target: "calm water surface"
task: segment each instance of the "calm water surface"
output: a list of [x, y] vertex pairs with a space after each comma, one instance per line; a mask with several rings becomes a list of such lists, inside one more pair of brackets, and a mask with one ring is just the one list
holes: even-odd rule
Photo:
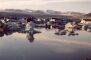
[[78, 31], [79, 35], [77, 36], [71, 36], [63, 35], [65, 36], [57, 35], [53, 34], [55, 33], [55, 30], [51, 30], [39, 29], [41, 30], [38, 30], [42, 32], [34, 35], [34, 40], [30, 39], [29, 41], [28, 37], [29, 37], [27, 33], [23, 34], [25, 33], [14, 33], [11, 35], [0, 37], [0, 60], [86, 60], [86, 58], [91, 58], [91, 34], [90, 32], [82, 31]]

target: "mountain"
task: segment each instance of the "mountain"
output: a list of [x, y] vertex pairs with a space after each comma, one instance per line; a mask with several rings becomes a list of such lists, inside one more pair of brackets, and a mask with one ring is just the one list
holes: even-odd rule
[[32, 16], [36, 18], [47, 18], [45, 19], [53, 17], [55, 18], [59, 18], [66, 17], [67, 18], [69, 16], [66, 16], [58, 14], [58, 11], [50, 11], [52, 10], [48, 11], [36, 10], [31, 10], [27, 9], [23, 10], [17, 9], [7, 9], [3, 10], [0, 10], [0, 18], [6, 17], [9, 18], [15, 18], [28, 17]]
[[46, 13], [52, 15], [61, 15], [61, 12], [59, 11], [50, 10], [46, 10]]
[[30, 11], [23, 10], [17, 9], [6, 9], [2, 11], [5, 12], [16, 13], [26, 14], [30, 14]]
[[17, 17], [23, 17], [28, 16], [26, 17], [31, 16], [38, 17], [47, 18], [52, 17], [56, 17], [60, 18], [63, 17], [67, 18], [67, 16], [71, 16], [77, 18], [82, 17], [80, 16], [86, 15], [84, 13], [76, 12], [63, 12], [51, 10], [41, 11], [43, 10], [36, 10], [24, 9], [25, 10], [17, 9], [6, 9], [4, 10], [0, 10], [0, 17], [12, 17], [10, 16]]
[[63, 15], [74, 16], [80, 16], [85, 15], [85, 13], [75, 12], [64, 12]]
[[84, 16], [86, 16], [91, 17], [91, 13], [89, 13]]
[[27, 9], [23, 10], [19, 9], [6, 9], [2, 11], [5, 12], [10, 12], [17, 13], [30, 14], [38, 14], [45, 15], [43, 14], [56, 15], [61, 15], [74, 16], [79, 16], [86, 15], [84, 13], [76, 12], [63, 12], [51, 10], [41, 11], [43, 10], [33, 10]]

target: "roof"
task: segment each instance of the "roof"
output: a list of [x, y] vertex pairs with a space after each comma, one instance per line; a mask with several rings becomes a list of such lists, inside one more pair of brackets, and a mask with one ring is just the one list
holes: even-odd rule
[[91, 19], [82, 19], [86, 21], [91, 21]]

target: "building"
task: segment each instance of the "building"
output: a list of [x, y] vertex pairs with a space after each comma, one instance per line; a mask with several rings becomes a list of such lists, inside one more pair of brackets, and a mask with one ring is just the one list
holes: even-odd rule
[[76, 25], [71, 22], [70, 22], [66, 24], [65, 25], [65, 30], [69, 31], [69, 32], [73, 31], [73, 30]]
[[82, 19], [80, 23], [83, 24], [87, 24], [91, 23], [91, 19], [87, 18], [88, 19]]

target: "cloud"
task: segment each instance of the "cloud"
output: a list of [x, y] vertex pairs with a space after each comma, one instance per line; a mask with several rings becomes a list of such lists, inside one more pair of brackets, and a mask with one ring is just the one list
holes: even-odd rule
[[[0, 2], [0, 8], [3, 9], [8, 9], [6, 8], [11, 9], [40, 9], [44, 7], [43, 6], [47, 4], [47, 2], [40, 1], [36, 0], [38, 1], [35, 0], [31, 1], [26, 0], [28, 1], [22, 0], [18, 0], [14, 1], [16, 0], [12, 1], [8, 0], [10, 1], [6, 1]], [[42, 7], [41, 7], [41, 6], [42, 6]]]
[[49, 9], [63, 11], [79, 11], [86, 12], [90, 12], [91, 10], [90, 5], [91, 7], [91, 0], [0, 0], [0, 8], [2, 9], [6, 9], [6, 8], [10, 9], [8, 8], [13, 9], [11, 8], [16, 9], [32, 9], [45, 10]]
[[54, 1], [58, 2], [56, 1], [65, 2], [71, 2], [71, 1], [75, 2], [76, 1], [81, 2], [79, 1], [84, 2], [91, 1], [91, 0], [0, 0], [0, 2], [4, 2], [13, 1], [22, 1], [20, 2], [25, 1], [30, 1], [34, 2], [33, 1], [38, 2], [42, 1], [40, 2], [50, 2], [48, 1], [52, 2]]
[[46, 2], [36, 1], [6, 1], [8, 2], [4, 1], [6, 2], [0, 2], [0, 5], [3, 6], [16, 6], [14, 5], [18, 6], [22, 5], [22, 6], [26, 5], [24, 6], [29, 5], [31, 5], [29, 6], [34, 5], [34, 6], [37, 5], [41, 5], [46, 4]]

